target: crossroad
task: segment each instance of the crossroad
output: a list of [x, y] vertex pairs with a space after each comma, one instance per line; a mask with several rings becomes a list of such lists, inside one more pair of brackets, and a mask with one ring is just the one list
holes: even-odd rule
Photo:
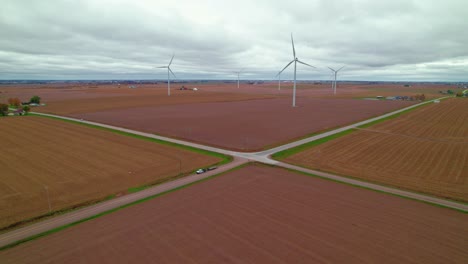
[[[355, 128], [425, 104], [431, 103], [433, 101], [423, 102], [373, 118], [350, 125], [329, 131], [260, 152], [238, 152], [171, 138], [161, 136], [143, 132], [85, 120], [49, 114], [39, 113], [33, 114], [83, 123], [133, 134], [206, 150], [232, 156], [234, 159], [230, 163], [220, 166], [215, 170], [200, 174], [193, 174], [186, 177], [152, 187], [136, 193], [126, 195], [49, 219], [20, 228], [0, 235], [0, 247], [14, 243], [59, 227], [87, 219], [91, 217], [125, 205], [187, 185], [227, 171], [251, 161], [264, 163], [311, 174], [324, 178], [352, 185], [392, 194], [451, 208], [466, 212], [468, 212], [468, 205], [435, 197], [371, 183], [314, 170], [308, 169], [274, 160], [271, 157], [272, 154], [332, 135], [339, 133], [346, 130]], [[448, 97], [438, 99], [443, 99]]]

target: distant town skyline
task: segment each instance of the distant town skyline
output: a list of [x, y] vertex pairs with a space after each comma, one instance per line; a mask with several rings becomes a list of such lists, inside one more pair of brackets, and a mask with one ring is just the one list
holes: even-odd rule
[[[167, 65], [173, 54], [177, 54], [171, 66], [178, 79], [238, 80], [235, 72], [244, 67], [241, 80], [274, 80], [276, 75], [292, 58], [290, 34], [294, 34], [295, 45], [300, 59], [314, 65], [318, 69], [298, 68], [298, 80], [331, 80], [332, 73], [327, 67], [337, 68], [346, 65], [337, 80], [362, 81], [396, 81], [459, 82], [468, 81], [468, 36], [464, 32], [468, 26], [466, 15], [468, 1], [458, 0], [373, 1], [369, 0], [343, 1], [333, 0], [253, 1], [145, 1], [107, 0], [47, 1], [3, 0], [0, 12], [0, 80], [23, 79], [46, 80], [77, 80], [166, 79], [167, 71], [155, 67]], [[283, 80], [291, 80], [293, 71], [288, 69], [282, 75]]]

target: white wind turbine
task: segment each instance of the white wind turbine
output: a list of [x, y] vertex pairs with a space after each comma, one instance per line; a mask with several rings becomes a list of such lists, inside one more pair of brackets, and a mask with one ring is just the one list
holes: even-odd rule
[[292, 34], [291, 33], [291, 37], [293, 52], [293, 60], [286, 65], [278, 74], [278, 76], [288, 67], [294, 62], [294, 78], [293, 95], [293, 99], [292, 106], [295, 107], [296, 105], [295, 100], [296, 102], [296, 75], [297, 63], [299, 63], [310, 67], [315, 68], [315, 67], [299, 60], [296, 56], [296, 55], [293, 38]]
[[237, 74], [237, 88], [241, 87], [240, 86], [240, 73], [242, 73], [244, 69], [239, 70], [241, 71], [235, 72], [233, 73]]
[[282, 89], [281, 88], [281, 73], [280, 71], [277, 75], [278, 77], [278, 90]]
[[173, 59], [175, 55], [173, 55], [168, 65], [169, 66], [165, 66], [157, 67], [158, 68], [167, 68], [168, 70], [168, 96], [170, 96], [170, 74], [171, 74], [175, 77], [173, 78], [177, 78], [173, 72], [172, 71], [170, 67], [170, 66], [172, 63]]
[[340, 70], [344, 68], [344, 66], [343, 66], [337, 70], [332, 69], [334, 68], [328, 67], [333, 73], [334, 77], [334, 81], [332, 83], [332, 88], [334, 92], [334, 95], [336, 95], [336, 86], [337, 78], [337, 74]]

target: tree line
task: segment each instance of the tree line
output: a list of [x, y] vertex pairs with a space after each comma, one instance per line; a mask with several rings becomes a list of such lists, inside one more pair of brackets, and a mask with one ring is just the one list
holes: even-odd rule
[[28, 101], [30, 102], [21, 102], [20, 98], [14, 97], [16, 98], [10, 98], [7, 100], [7, 104], [0, 103], [0, 116], [6, 116], [10, 113], [10, 108], [13, 108], [20, 113], [25, 113], [25, 114], [29, 113], [31, 109], [29, 105], [32, 104], [40, 104], [41, 98], [38, 96], [34, 96]]

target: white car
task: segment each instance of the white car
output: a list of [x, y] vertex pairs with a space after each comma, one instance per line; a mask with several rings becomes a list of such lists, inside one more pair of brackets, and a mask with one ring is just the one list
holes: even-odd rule
[[195, 172], [198, 174], [201, 174], [207, 171], [204, 169], [199, 169]]

